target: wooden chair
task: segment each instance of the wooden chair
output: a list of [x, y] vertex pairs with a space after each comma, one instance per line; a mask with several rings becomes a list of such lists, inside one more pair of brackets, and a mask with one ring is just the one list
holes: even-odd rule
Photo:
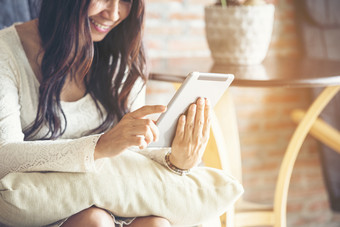
[[[263, 226], [286, 227], [286, 210], [289, 185], [294, 165], [298, 154], [304, 140], [311, 128], [320, 113], [328, 103], [340, 89], [340, 86], [337, 87], [329, 87], [324, 90], [312, 104], [294, 132], [289, 143], [281, 164], [276, 185], [274, 201], [271, 206], [261, 204], [257, 204], [246, 201], [241, 198], [236, 204], [234, 208], [226, 214], [221, 217], [222, 222], [222, 226], [232, 227], [237, 226]], [[208, 146], [204, 159], [206, 165], [218, 168], [228, 169], [236, 178], [242, 181], [241, 158], [236, 119], [233, 102], [231, 98], [227, 92], [215, 108], [216, 117], [213, 118], [212, 127], [213, 136]], [[336, 141], [338, 141], [339, 136], [336, 134]]]

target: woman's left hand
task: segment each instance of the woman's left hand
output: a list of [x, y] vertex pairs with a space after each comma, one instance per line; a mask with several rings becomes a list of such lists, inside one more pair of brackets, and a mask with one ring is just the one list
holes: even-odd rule
[[210, 130], [211, 109], [209, 101], [207, 99], [199, 98], [196, 103], [190, 105], [186, 115], [183, 115], [179, 118], [177, 127], [175, 137], [172, 144], [172, 150], [170, 156], [169, 155], [170, 162], [178, 168], [183, 169], [189, 169], [195, 166], [200, 162], [206, 147], [209, 138]]

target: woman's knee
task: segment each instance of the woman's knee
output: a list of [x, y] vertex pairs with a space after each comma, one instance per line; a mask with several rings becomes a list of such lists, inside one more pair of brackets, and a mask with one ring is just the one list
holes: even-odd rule
[[171, 226], [169, 221], [167, 219], [159, 217], [150, 217], [150, 227], [152, 226], [153, 227], [169, 227]]
[[167, 219], [160, 217], [153, 216], [149, 216], [147, 217], [142, 217], [136, 218], [134, 222], [129, 226], [133, 227], [171, 227], [170, 223]]
[[79, 227], [77, 226], [85, 227], [83, 226], [90, 227], [114, 227], [114, 224], [113, 219], [109, 213], [102, 209], [94, 207], [91, 207], [76, 214], [70, 217], [62, 226], [63, 227]]

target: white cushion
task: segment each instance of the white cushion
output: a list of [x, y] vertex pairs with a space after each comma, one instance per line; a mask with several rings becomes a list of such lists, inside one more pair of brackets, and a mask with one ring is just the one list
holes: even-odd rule
[[118, 216], [127, 217], [145, 216], [154, 215], [167, 218], [174, 225], [195, 225], [211, 219], [224, 213], [240, 196], [243, 192], [242, 186], [232, 177], [224, 171], [205, 167], [196, 167], [188, 176], [179, 176], [171, 172], [163, 166], [137, 153], [131, 151], [127, 151], [122, 154], [113, 158], [104, 160], [104, 164], [100, 171], [95, 173], [68, 173], [52, 172], [40, 173], [36, 172], [26, 173], [12, 173], [0, 180], [0, 223], [13, 226], [42, 226], [70, 216], [93, 205], [109, 210]]

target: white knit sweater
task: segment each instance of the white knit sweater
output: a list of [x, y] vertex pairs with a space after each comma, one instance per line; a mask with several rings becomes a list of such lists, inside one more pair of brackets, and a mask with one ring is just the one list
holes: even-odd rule
[[[100, 135], [82, 136], [88, 131], [95, 128], [103, 121], [90, 95], [87, 95], [80, 99], [74, 102], [61, 102], [62, 108], [66, 116], [67, 122], [67, 127], [65, 132], [60, 139], [43, 141], [40, 140], [24, 141], [23, 129], [34, 121], [37, 111], [39, 82], [33, 72], [25, 53], [19, 37], [14, 26], [10, 27], [0, 31], [0, 178], [11, 172], [44, 171], [81, 172], [91, 171], [95, 171], [100, 162], [94, 160], [94, 149]], [[155, 149], [151, 150], [150, 149], [139, 152], [163, 164], [163, 159], [166, 149], [159, 150]], [[145, 93], [145, 88], [130, 106], [132, 110], [144, 105]], [[133, 89], [130, 101], [137, 95], [141, 87], [140, 83]], [[47, 128], [43, 127], [35, 138], [39, 138], [46, 133]]]

